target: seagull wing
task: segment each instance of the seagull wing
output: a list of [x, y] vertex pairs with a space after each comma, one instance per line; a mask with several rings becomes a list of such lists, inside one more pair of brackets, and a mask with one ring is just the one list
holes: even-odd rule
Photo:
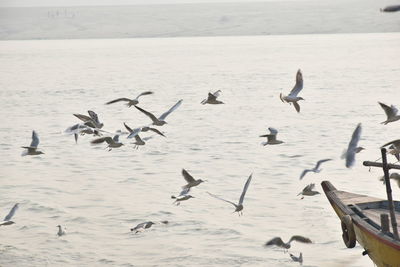
[[277, 135], [278, 131], [277, 129], [270, 127], [267, 129], [269, 130], [271, 135]]
[[165, 120], [165, 119], [169, 114], [175, 110], [181, 105], [183, 100], [182, 99], [180, 100], [172, 107], [166, 112], [162, 114], [159, 118], [159, 120]]
[[324, 160], [319, 160], [316, 165], [315, 168], [315, 169], [319, 169], [320, 165], [325, 162], [332, 160], [333, 159], [322, 159]]
[[16, 203], [4, 219], [4, 221], [8, 221], [11, 220], [12, 216], [13, 217], [19, 206], [18, 205], [20, 204]]
[[211, 101], [215, 101], [217, 98], [218, 97], [211, 93], [208, 93], [208, 99], [206, 100]]
[[389, 145], [394, 145], [396, 147], [400, 147], [400, 139], [396, 139], [398, 140], [394, 140], [387, 143], [381, 146], [382, 147], [380, 148], [385, 147]]
[[131, 101], [130, 99], [126, 98], [120, 98], [113, 100], [106, 103], [108, 106], [108, 104], [112, 104], [117, 102], [124, 101], [128, 102]]
[[182, 174], [184, 178], [188, 183], [192, 183], [196, 181], [195, 180], [185, 169], [182, 169]]
[[33, 147], [37, 148], [37, 147], [39, 144], [39, 138], [36, 132], [34, 131], [32, 131], [32, 140], [30, 146], [31, 147]]
[[101, 137], [96, 139], [95, 139], [91, 141], [91, 144], [101, 144], [99, 143], [107, 142], [109, 144], [113, 142], [112, 138], [110, 137]]
[[380, 102], [378, 102], [382, 108], [384, 110], [387, 117], [388, 118], [395, 116], [397, 112], [397, 108], [396, 110], [393, 110], [393, 105], [390, 107], [387, 105]]
[[146, 91], [144, 92], [143, 92], [136, 97], [136, 100], [140, 99], [138, 98], [144, 95], [149, 95], [154, 93], [151, 91]]
[[346, 167], [349, 168], [354, 165], [355, 161], [355, 152], [359, 139], [360, 141], [362, 126], [361, 128], [361, 123], [359, 123], [354, 131], [352, 135], [352, 137], [349, 143], [346, 155]]
[[100, 123], [98, 117], [98, 115], [93, 111], [89, 110], [88, 113], [90, 117], [91, 117], [94, 122], [99, 123]]
[[73, 115], [84, 122], [91, 121], [92, 119], [91, 117], [81, 114], [73, 114]]
[[272, 239], [265, 243], [265, 246], [269, 246], [274, 245], [281, 247], [285, 244], [281, 238], [280, 237], [276, 237]]
[[300, 104], [299, 106], [298, 102], [293, 102], [293, 104], [295, 108], [295, 109], [299, 114], [300, 110]]
[[237, 205], [236, 204], [230, 201], [224, 199], [216, 195], [212, 194], [208, 192], [207, 192], [209, 195], [215, 198], [226, 202], [232, 204], [236, 209]]
[[292, 241], [296, 241], [304, 243], [312, 243], [312, 242], [309, 238], [298, 235], [295, 235], [291, 237], [289, 241], [290, 244]]
[[221, 90], [219, 90], [215, 91], [212, 95], [216, 98], [219, 97], [219, 96], [221, 92]]
[[157, 129], [155, 128], [150, 127], [148, 128], [151, 132], [152, 131], [160, 135], [165, 137], [165, 135]]
[[116, 135], [111, 139], [116, 143], [120, 142], [119, 141], [119, 135], [117, 135], [119, 134]]
[[244, 198], [248, 188], [251, 180], [252, 178], [252, 173], [248, 178], [245, 184], [241, 195], [239, 201], [239, 205], [243, 204]]
[[144, 142], [138, 134], [137, 134], [133, 137], [135, 137], [136, 142], [140, 143], [144, 143]]
[[[296, 97], [301, 90], [302, 90], [303, 86], [303, 79], [302, 75], [301, 70], [298, 70], [297, 74], [296, 75], [296, 83], [294, 87], [291, 91], [289, 95], [289, 96], [294, 97]], [[296, 109], [297, 111], [297, 108]]]
[[306, 174], [306, 173], [310, 171], [309, 169], [305, 169], [305, 171], [304, 169], [300, 176], [299, 180], [302, 180]]
[[153, 122], [157, 122], [158, 120], [153, 114], [137, 106], [134, 107], [143, 113], [150, 118]]
[[179, 196], [187, 195], [190, 191], [191, 188], [189, 186], [188, 188], [184, 188], [180, 193]]

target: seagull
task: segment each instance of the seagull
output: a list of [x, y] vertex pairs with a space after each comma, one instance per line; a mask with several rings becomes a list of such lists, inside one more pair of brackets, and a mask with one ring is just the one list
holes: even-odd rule
[[387, 143], [381, 146], [381, 148], [388, 146], [389, 146], [387, 152], [388, 153], [394, 155], [399, 162], [400, 160], [400, 139], [398, 139]]
[[313, 196], [319, 194], [321, 194], [317, 191], [313, 191], [314, 187], [315, 189], [315, 185], [316, 184], [312, 183], [308, 185], [296, 196], [302, 195], [304, 196], [300, 199], [303, 199], [305, 195], [306, 196]]
[[261, 144], [265, 146], [266, 145], [274, 145], [283, 143], [285, 142], [276, 139], [276, 138], [278, 131], [274, 128], [270, 127], [268, 128], [270, 132], [269, 134], [261, 135], [259, 136], [262, 137], [267, 137], [268, 141], [266, 142], [262, 142]]
[[288, 249], [292, 246], [289, 244], [293, 241], [296, 241], [304, 243], [312, 243], [312, 242], [309, 238], [298, 235], [295, 235], [290, 238], [289, 242], [285, 243], [283, 241], [280, 237], [276, 237], [265, 243], [265, 246], [268, 246], [275, 245], [282, 248], [287, 249]]
[[88, 134], [95, 134], [94, 129], [86, 125], [82, 124], [79, 123], [67, 128], [64, 132], [67, 134], [73, 134], [75, 138], [75, 142], [77, 143], [79, 134], [81, 135]]
[[154, 132], [164, 137], [166, 136], [161, 132], [158, 129], [147, 126], [137, 127], [139, 128], [132, 129], [124, 122], [125, 129], [126, 128], [129, 132], [129, 136], [128, 134], [127, 138], [132, 138], [139, 134], [141, 132], [153, 131]]
[[111, 104], [122, 101], [128, 102], [125, 104], [129, 107], [137, 105], [139, 102], [139, 98], [144, 95], [149, 95], [154, 93], [151, 91], [146, 91], [140, 94], [134, 99], [124, 98], [120, 98], [110, 101], [105, 104], [109, 105], [107, 104]]
[[282, 102], [293, 103], [293, 104], [295, 108], [298, 113], [300, 112], [300, 106], [297, 102], [300, 100], [305, 100], [301, 97], [298, 97], [299, 92], [303, 89], [303, 79], [301, 70], [300, 69], [297, 71], [296, 78], [296, 83], [294, 87], [291, 91], [288, 96], [284, 96], [281, 92], [280, 97], [280, 98]]
[[[398, 173], [391, 173], [389, 177], [389, 179], [392, 179], [396, 181], [398, 186], [399, 186], [400, 189], [400, 174]], [[384, 176], [379, 179], [379, 180], [383, 182], [383, 184], [385, 184], [385, 180]]]
[[207, 193], [211, 196], [213, 197], [229, 203], [233, 205], [235, 207], [235, 211], [233, 212], [238, 212], [239, 217], [240, 216], [244, 214], [243, 213], [242, 211], [244, 207], [243, 208], [243, 203], [246, 192], [249, 186], [250, 182], [252, 178], [252, 173], [248, 178], [245, 184], [241, 195], [238, 204], [236, 204], [230, 201], [226, 200], [208, 192]]
[[208, 93], [208, 98], [201, 101], [201, 104], [224, 104], [224, 102], [217, 100], [217, 97], [220, 95], [221, 91], [222, 90], [217, 90], [216, 92], [212, 93]]
[[346, 161], [346, 167], [349, 168], [353, 166], [355, 162], [355, 154], [359, 152], [365, 148], [359, 147], [357, 147], [357, 145], [360, 139], [361, 135], [361, 129], [362, 131], [361, 123], [359, 123], [353, 133], [347, 149], [344, 153], [345, 156], [344, 157]]
[[114, 138], [108, 137], [101, 137], [91, 141], [91, 144], [97, 144], [105, 142], [109, 143], [108, 144], [107, 148], [109, 148], [109, 152], [110, 150], [111, 152], [112, 148], [117, 148], [122, 146], [123, 145], [120, 141], [119, 143], [119, 136], [118, 134], [113, 137]]
[[37, 148], [39, 144], [39, 138], [36, 132], [33, 129], [32, 134], [32, 139], [31, 143], [29, 147], [21, 147], [28, 150], [26, 152], [25, 150], [22, 154], [22, 156], [31, 155], [35, 155], [44, 154], [44, 152], [37, 150]]
[[184, 189], [188, 189], [192, 187], [196, 186], [205, 181], [201, 180], [203, 179], [199, 179], [195, 180], [185, 169], [182, 169], [182, 174], [187, 183], [187, 184], [181, 187]]
[[391, 122], [393, 122], [399, 120], [400, 120], [400, 114], [398, 114], [398, 109], [393, 105], [389, 106], [380, 102], [378, 102], [385, 112], [387, 117], [387, 120], [383, 122], [380, 123], [385, 125]]
[[62, 229], [61, 225], [57, 225], [58, 229], [57, 235], [60, 236], [62, 236], [66, 234], [65, 230]]
[[194, 197], [188, 194], [190, 190], [190, 186], [189, 188], [186, 188], [183, 190], [181, 192], [178, 196], [171, 196], [172, 199], [176, 199], [175, 200], [173, 203], [173, 204], [180, 205], [181, 200], [182, 201], [189, 200], [190, 198], [194, 198]]
[[19, 205], [20, 204], [16, 203], [4, 219], [3, 221], [0, 221], [0, 226], [4, 226], [14, 224], [13, 220], [12, 222], [11, 220], [19, 206]]
[[322, 159], [324, 160], [319, 160], [316, 165], [313, 169], [305, 169], [300, 176], [300, 178], [298, 179], [302, 180], [304, 176], [305, 176], [307, 172], [313, 172], [317, 173], [321, 172], [322, 169], [319, 169], [320, 165], [325, 162], [332, 160], [333, 159]]
[[294, 255], [290, 253], [289, 254], [291, 258], [294, 262], [299, 262], [301, 266], [303, 263], [303, 257], [301, 252], [299, 256], [300, 257], [297, 257]]
[[96, 128], [100, 129], [105, 125], [99, 121], [98, 116], [94, 111], [89, 110], [88, 112], [89, 116], [84, 115], [80, 114], [72, 114], [76, 117], [83, 121], [85, 125], [86, 125], [92, 128]]
[[175, 110], [180, 106], [183, 100], [181, 99], [173, 106], [167, 111], [157, 118], [151, 113], [137, 106], [135, 106], [135, 107], [147, 116], [153, 121], [153, 125], [161, 126], [167, 123], [165, 120], [168, 115]]
[[144, 142], [152, 138], [152, 136], [142, 138], [137, 134], [133, 137], [135, 138], [135, 142], [132, 144], [135, 144], [134, 148], [138, 149], [140, 145], [141, 146], [142, 146], [146, 144], [146, 142]]
[[154, 222], [150, 221], [146, 222], [144, 222], [139, 224], [133, 228], [129, 229], [132, 231], [135, 231], [135, 234], [139, 232], [149, 228], [154, 224], [155, 224]]

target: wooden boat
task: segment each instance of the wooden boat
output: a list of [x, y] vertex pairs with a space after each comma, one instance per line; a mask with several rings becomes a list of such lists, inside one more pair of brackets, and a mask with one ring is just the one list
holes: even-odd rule
[[[330, 203], [341, 221], [343, 233], [342, 237], [347, 247], [351, 248], [355, 246], [356, 240], [365, 250], [362, 255], [368, 255], [375, 264], [379, 267], [400, 267], [400, 241], [396, 240], [393, 234], [388, 230], [389, 224], [386, 219], [387, 225], [381, 224], [381, 214], [388, 214], [383, 216], [387, 218], [389, 211], [388, 201], [364, 195], [356, 194], [338, 190], [328, 181], [323, 181], [321, 185]], [[395, 215], [398, 221], [400, 218], [400, 201], [393, 201], [394, 205]], [[396, 227], [398, 228], [400, 232], [400, 227]]]

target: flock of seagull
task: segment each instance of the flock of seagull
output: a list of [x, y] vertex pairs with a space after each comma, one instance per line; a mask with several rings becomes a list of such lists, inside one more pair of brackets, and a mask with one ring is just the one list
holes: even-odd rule
[[[166, 118], [182, 104], [182, 99], [177, 102], [169, 109], [158, 117], [150, 112], [138, 106], [140, 97], [153, 94], [151, 91], [145, 91], [133, 99], [127, 98], [120, 98], [107, 102], [106, 105], [123, 102], [129, 107], [134, 107], [146, 116], [151, 120], [150, 124], [134, 128], [133, 129], [124, 122], [123, 124], [127, 132], [120, 130], [113, 133], [102, 129], [104, 125], [99, 119], [97, 114], [93, 111], [89, 110], [88, 115], [78, 114], [72, 114], [82, 122], [67, 128], [64, 132], [69, 135], [73, 135], [77, 144], [79, 136], [89, 134], [97, 137], [90, 142], [94, 145], [100, 144], [106, 142], [108, 150], [119, 148], [124, 145], [120, 140], [120, 135], [127, 135], [128, 140], [134, 139], [133, 145], [136, 149], [143, 145], [154, 136], [142, 137], [138, 134], [149, 131], [159, 136], [166, 137], [164, 133], [157, 128], [167, 124]], [[353, 132], [348, 146], [341, 156], [345, 161], [345, 165], [348, 169], [354, 165], [356, 154], [362, 151], [364, 148], [357, 145], [361, 136], [362, 124], [358, 124]], [[174, 200], [173, 204], [180, 205], [182, 201], [186, 201], [195, 197], [190, 194], [191, 188], [199, 185], [205, 181], [201, 179], [196, 179], [186, 170], [182, 168], [182, 175], [186, 183], [182, 188], [182, 191], [176, 196], [170, 196]], [[286, 96], [281, 93], [279, 96], [282, 102], [293, 105], [296, 111], [300, 113], [300, 106], [298, 102], [304, 99], [298, 95], [303, 88], [303, 78], [301, 70], [298, 70], [296, 74], [296, 83], [290, 93]], [[250, 174], [245, 183], [237, 203], [225, 199], [209, 192], [207, 192], [210, 196], [233, 205], [239, 216], [243, 216], [243, 204], [245, 196], [251, 182], [253, 174]], [[265, 246], [277, 246], [283, 248], [285, 252], [291, 247], [290, 243], [294, 241], [305, 243], [313, 243], [309, 238], [297, 235], [293, 235], [287, 243], [283, 242], [280, 237], [275, 237], [265, 243]], [[36, 131], [32, 131], [32, 139], [29, 146], [23, 146], [24, 150], [21, 156], [45, 154], [37, 148], [40, 142]], [[400, 120], [400, 115], [395, 106], [391, 106], [378, 102], [386, 114], [387, 118], [382, 124], [386, 124]], [[277, 139], [278, 130], [272, 127], [268, 127], [269, 133], [259, 136], [266, 137], [268, 141], [260, 143], [264, 146], [271, 145], [278, 145], [285, 142]], [[388, 153], [393, 155], [400, 161], [400, 140], [394, 140], [382, 146], [389, 148]], [[207, 98], [201, 101], [200, 104], [225, 104], [218, 99], [222, 91], [218, 89], [215, 93], [208, 93]], [[308, 172], [321, 173], [320, 165], [333, 159], [323, 159], [318, 161], [313, 168], [303, 170], [300, 175], [299, 180], [302, 180]], [[18, 208], [18, 202], [12, 208], [2, 222], [0, 222], [0, 226], [4, 226], [13, 224], [12, 218]], [[302, 195], [302, 199], [306, 196], [313, 196], [321, 193], [314, 191], [315, 184], [311, 183], [304, 188], [298, 195]], [[138, 233], [153, 226], [156, 223], [149, 221], [137, 225], [131, 229], [132, 232]], [[296, 262], [303, 263], [303, 256], [301, 252], [298, 257], [290, 253], [291, 259]], [[66, 234], [65, 229], [59, 224], [57, 235], [62, 236]], [[400, 186], [400, 174], [392, 174], [391, 178], [396, 179]], [[161, 224], [167, 224], [169, 221], [162, 221]]]

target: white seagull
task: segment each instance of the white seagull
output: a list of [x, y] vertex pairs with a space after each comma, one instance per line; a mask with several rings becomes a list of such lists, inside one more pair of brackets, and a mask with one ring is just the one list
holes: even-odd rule
[[399, 120], [400, 120], [400, 114], [398, 114], [398, 109], [393, 105], [389, 106], [380, 102], [378, 102], [385, 112], [387, 117], [387, 120], [383, 122], [380, 123], [385, 125], [391, 122], [393, 122]]
[[353, 133], [347, 149], [344, 154], [345, 155], [346, 167], [349, 168], [353, 166], [355, 162], [355, 157], [356, 153], [360, 152], [363, 148], [361, 147], [357, 147], [357, 145], [361, 137], [361, 132], [362, 130], [361, 123], [359, 123]]
[[79, 134], [80, 135], [89, 134], [95, 134], [95, 131], [90, 127], [84, 124], [80, 124], [80, 123], [67, 128], [64, 132], [67, 134], [73, 134], [74, 136], [76, 144], [77, 143]]
[[217, 100], [217, 99], [221, 92], [221, 90], [217, 90], [216, 92], [212, 93], [209, 92], [208, 95], [207, 99], [202, 100], [201, 103], [201, 104], [205, 105], [203, 104], [224, 104], [224, 102]]
[[154, 222], [150, 221], [146, 222], [144, 222], [139, 224], [133, 228], [130, 229], [131, 231], [135, 231], [135, 234], [139, 232], [149, 228], [154, 224], [155, 224]]
[[173, 106], [159, 117], [158, 118], [156, 117], [151, 113], [137, 106], [135, 106], [135, 107], [147, 116], [153, 121], [153, 125], [161, 126], [167, 123], [165, 120], [167, 116], [175, 110], [181, 105], [183, 100], [181, 99]]
[[305, 169], [301, 174], [299, 179], [302, 180], [304, 176], [305, 176], [307, 172], [313, 172], [318, 173], [322, 171], [322, 169], [319, 169], [320, 165], [325, 162], [332, 160], [333, 159], [322, 159], [324, 160], [319, 160], [316, 165], [313, 169]]
[[312, 183], [308, 185], [296, 196], [302, 195], [304, 196], [300, 199], [303, 199], [305, 195], [306, 196], [313, 196], [319, 194], [321, 194], [317, 191], [313, 191], [314, 187], [315, 189], [315, 185], [316, 184]]
[[72, 114], [76, 117], [83, 121], [85, 125], [86, 125], [92, 128], [96, 128], [100, 129], [105, 125], [99, 121], [98, 116], [94, 111], [89, 110], [88, 112], [89, 116], [88, 116], [81, 114]]
[[182, 174], [184, 178], [187, 183], [187, 184], [181, 187], [184, 189], [188, 189], [192, 187], [196, 186], [205, 181], [201, 180], [203, 179], [199, 179], [195, 180], [185, 169], [182, 169]]
[[299, 92], [303, 89], [303, 79], [301, 70], [300, 69], [297, 71], [296, 78], [296, 83], [294, 87], [291, 91], [288, 96], [284, 96], [281, 92], [280, 95], [280, 97], [281, 101], [285, 103], [286, 102], [290, 104], [292, 102], [295, 108], [298, 113], [300, 112], [300, 106], [298, 103], [299, 100], [305, 100], [301, 97], [298, 97]]
[[290, 253], [289, 254], [291, 258], [294, 262], [299, 262], [301, 266], [303, 263], [303, 257], [301, 252], [298, 258], [297, 256], [296, 256]]
[[119, 141], [119, 135], [117, 134], [112, 138], [108, 136], [106, 137], [102, 137], [95, 139], [91, 141], [91, 144], [99, 144], [105, 142], [109, 145], [105, 148], [109, 148], [109, 152], [110, 150], [111, 152], [112, 148], [117, 148], [122, 146], [124, 144], [120, 142]]
[[153, 131], [153, 132], [158, 134], [164, 137], [165, 137], [165, 135], [157, 129], [152, 127], [146, 126], [139, 127], [134, 129], [131, 129], [124, 121], [124, 124], [125, 128], [129, 131], [129, 135], [127, 137], [128, 139], [131, 138], [135, 137], [137, 135], [141, 132]]
[[238, 204], [235, 203], [224, 199], [216, 195], [212, 194], [208, 192], [207, 193], [211, 196], [220, 200], [227, 202], [231, 204], [235, 207], [235, 211], [233, 212], [238, 212], [239, 217], [240, 216], [243, 215], [243, 207], [244, 209], [243, 203], [246, 192], [249, 186], [250, 182], [252, 178], [252, 173], [248, 178], [244, 186], [241, 196], [240, 196]]
[[186, 188], [182, 190], [178, 196], [171, 196], [172, 199], [174, 199], [176, 200], [172, 203], [174, 204], [178, 206], [178, 204], [179, 206], [181, 201], [189, 200], [190, 198], [194, 198], [194, 197], [188, 194], [190, 190], [190, 186], [189, 188]]
[[105, 104], [109, 105], [107, 104], [112, 104], [118, 102], [124, 101], [128, 103], [125, 104], [129, 107], [137, 105], [139, 102], [139, 98], [144, 95], [149, 95], [154, 93], [151, 91], [146, 91], [140, 94], [134, 99], [124, 98], [120, 98], [110, 101]]
[[19, 205], [20, 204], [16, 203], [4, 219], [3, 221], [0, 221], [0, 226], [4, 226], [14, 224], [14, 221], [11, 221], [11, 220], [19, 206]]
[[22, 156], [31, 155], [35, 155], [44, 154], [44, 152], [37, 150], [37, 148], [39, 144], [39, 138], [36, 132], [33, 129], [32, 134], [32, 140], [30, 146], [24, 146], [21, 148], [28, 149], [21, 154]]
[[259, 136], [262, 137], [267, 137], [267, 142], [262, 142], [261, 144], [265, 146], [266, 145], [274, 145], [284, 143], [283, 141], [279, 140], [276, 139], [278, 132], [275, 128], [270, 127], [267, 129], [271, 132], [269, 134], [261, 135]]

